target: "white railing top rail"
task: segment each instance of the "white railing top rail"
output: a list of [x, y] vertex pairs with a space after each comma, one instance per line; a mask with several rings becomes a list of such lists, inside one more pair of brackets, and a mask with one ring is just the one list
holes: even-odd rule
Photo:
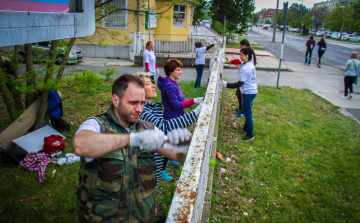
[[199, 116], [187, 156], [171, 205], [167, 218], [167, 223], [178, 222], [201, 222], [204, 200], [205, 193], [207, 186], [209, 163], [209, 159], [212, 143], [216, 119], [217, 107], [222, 86], [219, 74], [222, 70], [223, 65], [224, 49], [220, 49], [211, 73], [210, 79], [206, 93], [203, 107]]
[[215, 36], [220, 37], [222, 36], [210, 28], [206, 26], [202, 25], [192, 25], [191, 27], [190, 25], [189, 34], [192, 35], [198, 35]]

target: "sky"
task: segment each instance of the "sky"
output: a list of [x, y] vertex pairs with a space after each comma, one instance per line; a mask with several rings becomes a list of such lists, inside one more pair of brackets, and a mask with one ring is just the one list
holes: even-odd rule
[[[316, 3], [321, 2], [327, 0], [298, 0], [300, 1], [294, 0], [279, 0], [279, 9], [281, 9], [283, 8], [283, 4], [284, 2], [288, 2], [289, 3], [288, 6], [289, 7], [294, 3], [302, 4], [307, 8], [312, 8], [315, 2]], [[271, 8], [276, 9], [277, 4], [277, 0], [255, 0], [255, 8], [256, 6], [255, 12], [257, 12], [261, 11], [262, 8]]]

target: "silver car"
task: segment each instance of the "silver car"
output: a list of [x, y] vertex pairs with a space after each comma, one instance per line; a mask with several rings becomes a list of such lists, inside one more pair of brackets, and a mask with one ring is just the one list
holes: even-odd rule
[[[38, 43], [33, 43], [32, 46], [32, 57], [34, 60], [39, 59], [44, 59], [50, 55], [50, 48], [51, 46], [49, 42], [40, 42]], [[80, 48], [76, 46], [73, 46], [67, 60], [67, 63], [71, 64], [80, 62], [83, 58], [83, 54]], [[56, 64], [61, 64], [66, 50], [66, 47], [58, 47], [57, 50]], [[20, 46], [19, 49], [19, 56], [21, 61], [24, 62], [25, 60], [25, 50], [24, 46]]]

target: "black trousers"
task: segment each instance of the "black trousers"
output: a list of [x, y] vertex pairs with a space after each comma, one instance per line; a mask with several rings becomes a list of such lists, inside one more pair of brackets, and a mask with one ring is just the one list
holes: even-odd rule
[[242, 97], [241, 92], [239, 88], [237, 88], [236, 93], [236, 94], [238, 101], [239, 104], [239, 108], [242, 112]]
[[350, 89], [350, 93], [353, 93], [353, 85], [356, 79], [356, 76], [345, 76], [344, 79], [345, 92], [344, 96], [348, 96], [348, 92]]
[[150, 76], [151, 82], [154, 84], [156, 84], [154, 79], [155, 75], [151, 75], [153, 76]]
[[323, 56], [324, 52], [318, 51], [318, 59], [319, 57], [318, 65], [321, 65], [321, 57]]

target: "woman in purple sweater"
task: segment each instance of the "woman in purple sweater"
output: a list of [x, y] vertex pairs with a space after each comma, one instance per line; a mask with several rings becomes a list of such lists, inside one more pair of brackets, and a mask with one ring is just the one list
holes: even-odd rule
[[198, 104], [203, 101], [203, 97], [192, 98], [186, 101], [184, 95], [177, 84], [177, 81], [180, 77], [182, 73], [181, 69], [183, 65], [179, 60], [175, 59], [170, 59], [165, 62], [164, 67], [165, 73], [167, 77], [158, 76], [158, 86], [161, 92], [162, 102], [164, 106], [164, 110], [163, 117], [167, 120], [178, 117], [185, 114], [185, 108], [191, 107], [194, 104]]

